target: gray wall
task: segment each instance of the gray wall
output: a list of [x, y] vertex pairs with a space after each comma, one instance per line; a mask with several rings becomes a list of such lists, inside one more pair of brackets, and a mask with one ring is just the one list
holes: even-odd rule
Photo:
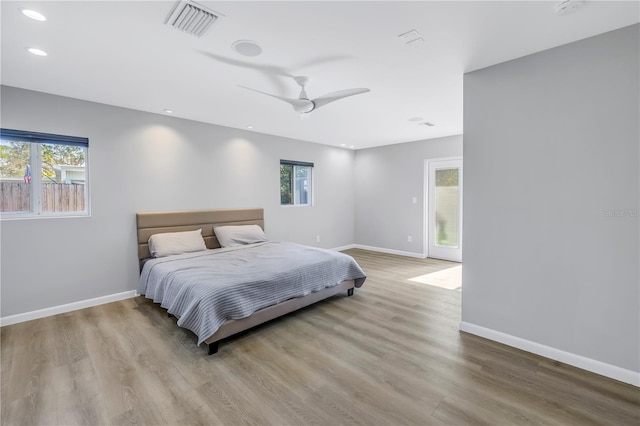
[[[467, 74], [464, 79], [464, 164], [465, 168], [464, 215], [463, 321], [633, 371], [640, 371], [640, 325], [639, 220], [639, 102], [639, 26], [636, 25]], [[609, 216], [615, 208], [621, 217]]]
[[[265, 207], [266, 235], [273, 240], [285, 240], [330, 248], [352, 244], [354, 240], [354, 155], [352, 151], [131, 110], [3, 86], [1, 93], [2, 127], [86, 137], [90, 140], [90, 183], [92, 214], [87, 218], [54, 218], [1, 221], [1, 313], [2, 317], [135, 289], [138, 277], [135, 224], [135, 212], [142, 211], [255, 207]], [[314, 207], [284, 208], [279, 206], [279, 162], [280, 158], [314, 162]], [[316, 243], [316, 235], [320, 235], [321, 243]]]
[[[424, 206], [425, 190], [424, 186], [425, 160], [462, 155], [462, 135], [360, 150], [356, 152], [355, 166], [356, 184], [355, 240], [357, 244], [423, 255], [424, 225]], [[412, 204], [412, 197], [417, 197], [417, 204]], [[412, 243], [407, 242], [408, 235], [412, 235]]]

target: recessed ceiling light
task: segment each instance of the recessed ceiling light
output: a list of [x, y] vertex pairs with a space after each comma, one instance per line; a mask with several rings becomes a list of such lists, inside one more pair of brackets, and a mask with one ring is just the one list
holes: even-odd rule
[[350, 145], [349, 148], [355, 148], [355, 146], [354, 145]]
[[345, 147], [347, 145], [343, 143], [344, 144], [340, 144], [341, 147]]
[[172, 114], [173, 112], [173, 110], [169, 109], [164, 109], [164, 112], [168, 114]]
[[46, 17], [40, 13], [36, 11], [29, 9], [23, 8], [25, 9], [20, 9], [24, 15], [34, 20], [41, 21], [46, 21]]
[[244, 56], [248, 56], [252, 57], [260, 55], [262, 53], [262, 49], [255, 41], [247, 40], [238, 40], [232, 44], [232, 48], [238, 53]]
[[33, 54], [39, 56], [47, 56], [47, 53], [44, 51], [40, 49], [34, 48], [27, 48], [28, 51]]
[[253, 126], [251, 125], [247, 125], [246, 128], [249, 129], [253, 129]]
[[430, 122], [421, 122], [423, 123], [419, 123], [419, 125], [428, 127], [432, 127], [436, 125]]

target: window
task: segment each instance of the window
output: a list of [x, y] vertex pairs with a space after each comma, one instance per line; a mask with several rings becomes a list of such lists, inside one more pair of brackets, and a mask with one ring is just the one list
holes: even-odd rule
[[312, 171], [314, 164], [310, 163], [285, 160], [280, 160], [280, 197], [281, 205], [312, 205]]
[[88, 139], [84, 138], [7, 129], [0, 129], [0, 214], [3, 219], [10, 218], [48, 216], [89, 215], [88, 180]]

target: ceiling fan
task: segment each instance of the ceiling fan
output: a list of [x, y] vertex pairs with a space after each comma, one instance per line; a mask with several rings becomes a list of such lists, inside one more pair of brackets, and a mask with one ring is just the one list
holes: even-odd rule
[[292, 105], [293, 109], [302, 116], [330, 103], [347, 97], [369, 92], [371, 90], [367, 88], [362, 88], [346, 89], [330, 93], [310, 100], [305, 89], [306, 84], [310, 81], [309, 77], [304, 76], [294, 77], [294, 79], [301, 89], [298, 99], [284, 97], [264, 92], [244, 86], [240, 86], [240, 87], [282, 100]]

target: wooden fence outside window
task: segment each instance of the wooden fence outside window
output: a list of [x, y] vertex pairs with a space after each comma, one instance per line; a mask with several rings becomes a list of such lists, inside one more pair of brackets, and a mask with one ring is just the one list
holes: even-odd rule
[[[85, 210], [85, 184], [42, 183], [42, 212], [76, 212]], [[31, 212], [31, 184], [22, 182], [0, 182], [0, 212]]]

